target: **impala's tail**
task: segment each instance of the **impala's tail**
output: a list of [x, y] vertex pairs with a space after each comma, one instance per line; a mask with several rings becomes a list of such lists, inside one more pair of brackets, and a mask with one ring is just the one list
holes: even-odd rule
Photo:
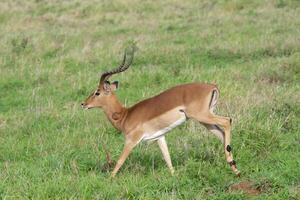
[[216, 106], [219, 95], [219, 91], [216, 87], [215, 89], [213, 89], [211, 98], [210, 102], [209, 107], [210, 112], [213, 112]]

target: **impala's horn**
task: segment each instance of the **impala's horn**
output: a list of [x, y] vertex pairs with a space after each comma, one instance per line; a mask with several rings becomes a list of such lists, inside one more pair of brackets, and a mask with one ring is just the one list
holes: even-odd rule
[[134, 43], [132, 46], [126, 48], [124, 54], [124, 56], [122, 62], [118, 67], [114, 69], [103, 73], [101, 76], [99, 84], [99, 87], [103, 85], [107, 80], [108, 82], [109, 77], [113, 75], [114, 74], [120, 73], [128, 69], [131, 64], [132, 64], [134, 56], [134, 52], [136, 51], [136, 47]]

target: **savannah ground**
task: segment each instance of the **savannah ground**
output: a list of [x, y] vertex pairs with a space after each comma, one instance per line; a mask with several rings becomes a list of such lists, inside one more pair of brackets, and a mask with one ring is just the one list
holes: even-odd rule
[[[9, 0], [0, 2], [0, 197], [4, 199], [249, 199], [300, 199], [300, 105], [299, 101], [300, 77], [300, 1], [292, 0], [179, 1], [78, 1]], [[106, 144], [115, 161], [123, 148], [123, 138], [111, 125], [99, 109], [83, 111], [79, 104], [96, 88], [101, 72], [119, 64], [125, 45], [131, 41], [136, 41], [138, 48], [134, 63], [129, 70], [111, 79], [120, 81], [118, 96], [125, 105], [129, 106], [140, 100], [150, 97], [174, 85], [198, 81], [218, 84], [221, 94], [217, 114], [233, 117], [232, 138], [233, 154], [243, 175], [237, 179], [226, 162], [222, 146], [219, 140], [196, 122], [189, 121], [168, 134], [167, 139], [171, 156], [176, 172], [171, 176], [156, 143], [141, 143], [131, 154], [115, 178], [111, 181], [109, 172], [101, 170], [106, 161], [102, 143]], [[249, 196], [245, 190], [231, 190], [232, 185], [249, 181], [258, 192], [257, 196]]]

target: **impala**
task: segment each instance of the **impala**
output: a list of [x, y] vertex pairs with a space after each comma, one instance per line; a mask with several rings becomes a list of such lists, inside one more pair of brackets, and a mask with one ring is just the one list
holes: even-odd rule
[[133, 61], [134, 53], [133, 49], [131, 53], [125, 52], [123, 60], [120, 66], [115, 69], [102, 74], [97, 89], [80, 105], [85, 109], [89, 109], [97, 107], [102, 108], [112, 125], [124, 134], [125, 139], [125, 143], [123, 151], [120, 156], [112, 173], [112, 177], [114, 177], [134, 147], [142, 141], [157, 141], [167, 165], [173, 175], [174, 171], [165, 138], [165, 134], [188, 119], [192, 119], [196, 120], [205, 126], [210, 131], [214, 134], [223, 142], [226, 159], [235, 174], [240, 175], [232, 155], [230, 143], [231, 137], [230, 133], [231, 125], [231, 118], [227, 117], [219, 116], [213, 113], [216, 106], [217, 100], [219, 95], [219, 91], [216, 85], [211, 84], [193, 83], [184, 84], [173, 87], [153, 97], [139, 102], [131, 107], [127, 108], [122, 105], [115, 94], [118, 84], [117, 80], [111, 83], [107, 80], [113, 75], [127, 70]]

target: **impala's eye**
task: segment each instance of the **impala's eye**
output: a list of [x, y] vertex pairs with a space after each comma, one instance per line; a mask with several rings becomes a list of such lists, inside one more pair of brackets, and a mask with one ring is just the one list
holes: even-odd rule
[[95, 95], [98, 96], [101, 94], [98, 92], [96, 92]]

